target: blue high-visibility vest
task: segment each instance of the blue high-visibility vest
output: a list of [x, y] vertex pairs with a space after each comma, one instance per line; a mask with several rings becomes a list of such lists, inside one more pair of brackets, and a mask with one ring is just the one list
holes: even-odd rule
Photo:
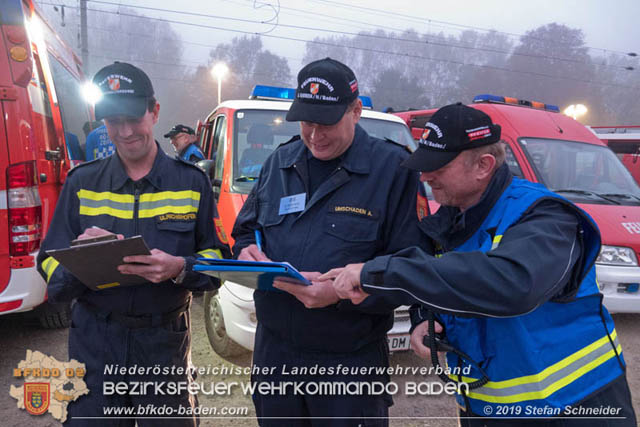
[[[546, 408], [550, 411], [564, 410], [565, 406], [577, 403], [623, 374], [624, 362], [621, 349], [611, 316], [602, 304], [602, 297], [597, 287], [594, 263], [600, 247], [600, 237], [597, 227], [589, 215], [541, 185], [514, 178], [476, 233], [453, 251], [466, 252], [481, 250], [487, 252], [499, 245], [504, 232], [521, 218], [527, 210], [542, 199], [549, 198], [557, 199], [576, 212], [580, 222], [584, 252], [581, 274], [582, 280], [574, 297], [562, 302], [546, 302], [527, 314], [508, 318], [465, 318], [448, 315], [438, 315], [445, 328], [450, 344], [468, 355], [483, 368], [490, 380], [484, 386], [468, 391], [467, 396], [471, 411], [478, 415], [536, 416], [541, 414], [530, 413], [532, 408]], [[472, 382], [483, 376], [474, 367], [452, 353], [447, 353], [447, 363], [450, 368], [467, 366], [468, 375], [450, 375], [453, 379]], [[465, 398], [458, 394], [458, 403], [466, 408]]]

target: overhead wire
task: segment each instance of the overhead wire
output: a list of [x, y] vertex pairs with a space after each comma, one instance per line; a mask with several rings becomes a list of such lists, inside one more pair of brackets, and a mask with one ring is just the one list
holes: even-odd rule
[[[438, 58], [427, 57], [408, 53], [394, 52], [348, 45], [325, 42], [317, 40], [310, 40], [284, 36], [278, 36], [271, 34], [264, 34], [263, 37], [329, 46], [358, 50], [374, 53], [418, 59], [427, 61], [447, 63], [457, 65], [476, 67], [499, 71], [565, 80], [573, 81], [602, 86], [608, 86], [632, 89], [640, 89], [640, 87], [623, 85], [616, 83], [608, 83], [565, 76], [548, 74], [530, 71], [518, 70], [484, 64], [476, 64], [453, 60]], [[181, 21], [163, 18], [154, 18], [141, 15], [87, 8], [87, 10], [96, 12], [126, 16], [143, 19], [148, 19], [157, 21], [218, 30], [244, 34], [257, 35], [257, 33], [253, 32], [214, 26]], [[52, 3], [40, 2], [43, 4], [56, 5]], [[94, 3], [99, 1], [94, 0], [90, 0]], [[100, 2], [101, 3], [112, 3], [110, 2]], [[238, 18], [233, 18], [233, 20], [238, 20]], [[179, 13], [188, 13], [186, 12], [176, 12]], [[174, 12], [169, 10], [164, 10], [167, 11]]]

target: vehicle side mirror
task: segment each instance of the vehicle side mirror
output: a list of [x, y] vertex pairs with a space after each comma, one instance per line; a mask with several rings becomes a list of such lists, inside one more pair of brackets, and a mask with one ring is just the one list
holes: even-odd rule
[[207, 175], [212, 181], [215, 174], [215, 163], [213, 160], [205, 159], [197, 162], [196, 165], [202, 169]]

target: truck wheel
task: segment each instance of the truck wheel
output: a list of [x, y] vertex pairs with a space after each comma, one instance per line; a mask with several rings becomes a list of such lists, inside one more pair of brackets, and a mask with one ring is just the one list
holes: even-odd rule
[[45, 302], [36, 308], [36, 315], [42, 327], [47, 329], [66, 328], [70, 326], [71, 322], [71, 309], [69, 303], [63, 304], [52, 304], [48, 302]]
[[211, 346], [218, 355], [225, 357], [237, 356], [248, 351], [231, 339], [226, 332], [223, 315], [219, 300], [219, 296], [217, 291], [209, 291], [204, 293], [204, 304], [205, 324], [208, 337]]

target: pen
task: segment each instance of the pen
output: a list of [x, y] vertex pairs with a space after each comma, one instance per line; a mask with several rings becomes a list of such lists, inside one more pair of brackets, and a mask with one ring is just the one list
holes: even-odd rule
[[260, 230], [257, 229], [254, 231], [256, 243], [257, 248], [262, 252], [262, 239]]

